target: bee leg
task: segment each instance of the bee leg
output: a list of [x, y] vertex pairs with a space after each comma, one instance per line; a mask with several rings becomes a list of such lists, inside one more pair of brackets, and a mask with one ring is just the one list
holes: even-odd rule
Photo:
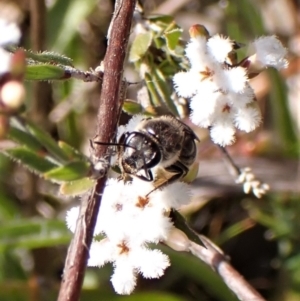
[[183, 164], [179, 161], [177, 161], [172, 165], [165, 168], [166, 171], [173, 173], [175, 173], [174, 175], [170, 177], [167, 181], [167, 184], [170, 184], [182, 178], [187, 174], [189, 170], [188, 167]]
[[172, 165], [165, 168], [166, 171], [171, 173], [173, 174], [170, 178], [161, 180], [159, 179], [155, 180], [154, 184], [155, 188], [148, 193], [147, 196], [157, 189], [160, 189], [167, 185], [168, 185], [182, 178], [187, 174], [189, 170], [188, 167], [187, 167], [179, 161], [177, 161]]

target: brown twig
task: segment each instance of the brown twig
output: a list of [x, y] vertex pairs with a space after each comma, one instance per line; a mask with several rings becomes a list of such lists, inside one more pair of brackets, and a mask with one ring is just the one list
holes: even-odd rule
[[266, 301], [244, 278], [230, 265], [226, 256], [216, 245], [207, 238], [203, 236], [200, 236], [202, 242], [205, 244], [206, 248], [203, 247], [191, 241], [190, 242], [190, 252], [210, 266], [213, 270], [217, 272], [231, 291], [236, 295], [239, 300], [244, 301]]
[[[122, 98], [124, 93], [120, 90], [123, 72], [123, 67], [133, 14], [135, 4], [135, 0], [122, 0], [117, 3], [113, 18], [110, 35], [110, 41], [104, 61], [104, 72], [102, 88], [98, 113], [96, 134], [99, 141], [107, 142], [111, 141], [114, 136], [122, 105]], [[94, 229], [101, 201], [101, 196], [106, 182], [106, 178], [102, 178], [97, 181], [95, 186], [83, 200], [73, 240], [69, 248], [65, 265], [63, 278], [58, 298], [58, 301], [78, 301], [79, 297], [89, 254], [89, 249], [92, 241]], [[96, 145], [93, 151], [92, 157], [96, 160], [105, 156], [108, 147], [104, 145]]]
[[[51, 85], [47, 82], [34, 82], [33, 85], [33, 94], [31, 107], [30, 114], [31, 120], [40, 125], [45, 129], [52, 130], [51, 125], [47, 117], [51, 109], [53, 104], [52, 93], [52, 89]], [[30, 0], [30, 29], [31, 49], [36, 52], [44, 50], [45, 45], [46, 33], [46, 5], [44, 0]]]

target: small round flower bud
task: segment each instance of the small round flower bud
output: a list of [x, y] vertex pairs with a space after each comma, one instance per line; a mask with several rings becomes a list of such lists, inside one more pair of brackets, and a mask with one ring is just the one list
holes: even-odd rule
[[1, 90], [0, 94], [0, 98], [4, 106], [9, 109], [14, 110], [18, 109], [23, 103], [25, 98], [25, 89], [22, 83], [18, 81], [13, 80], [6, 83], [4, 85]]
[[196, 25], [191, 26], [189, 30], [190, 37], [192, 38], [201, 37], [199, 36], [209, 38], [209, 36], [210, 36], [208, 31], [204, 26], [199, 24], [194, 24]]
[[167, 238], [164, 242], [167, 245], [171, 248], [177, 251], [189, 251], [190, 243], [189, 239], [188, 238], [185, 233], [178, 229], [174, 227], [173, 227], [170, 232]]

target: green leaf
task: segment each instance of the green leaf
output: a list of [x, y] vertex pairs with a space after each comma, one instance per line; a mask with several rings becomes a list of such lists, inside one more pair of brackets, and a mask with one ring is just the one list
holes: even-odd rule
[[76, 162], [71, 162], [63, 166], [61, 166], [51, 170], [44, 174], [44, 178], [57, 181], [73, 181], [87, 176], [88, 172], [89, 172], [90, 166], [89, 162], [81, 161], [74, 161]]
[[27, 123], [29, 124], [26, 125], [28, 129], [33, 136], [35, 138], [46, 148], [48, 152], [61, 162], [68, 162], [69, 158], [67, 154], [59, 147], [57, 141], [56, 141], [45, 131], [39, 128], [35, 125]]
[[26, 57], [38, 62], [41, 62], [53, 64], [58, 64], [66, 66], [71, 66], [73, 67], [72, 63], [72, 59], [60, 54], [53, 52], [46, 51], [39, 53], [34, 53], [30, 51], [26, 51]]
[[25, 79], [28, 80], [57, 80], [64, 79], [65, 77], [65, 71], [62, 67], [46, 64], [39, 64], [37, 65], [28, 65], [26, 66]]
[[95, 180], [91, 179], [86, 177], [86, 178], [81, 179], [70, 182], [63, 183], [60, 187], [60, 193], [67, 196], [75, 196], [80, 195], [84, 193], [90, 189], [95, 185]]
[[172, 16], [168, 15], [151, 15], [146, 18], [151, 22], [155, 23], [155, 25], [160, 26], [164, 25], [162, 26], [166, 27], [174, 21], [174, 18]]
[[152, 34], [149, 32], [145, 32], [147, 33], [142, 33], [136, 36], [132, 44], [129, 55], [129, 61], [131, 62], [135, 62], [141, 59], [146, 53], [148, 49], [151, 44], [152, 40]]
[[4, 248], [11, 247], [35, 248], [40, 247], [52, 246], [56, 246], [59, 244], [67, 244], [70, 240], [70, 233], [67, 229], [65, 224], [63, 221], [55, 220], [51, 220], [37, 219], [33, 220], [23, 219], [14, 219], [0, 226], [0, 250]]
[[156, 107], [157, 106], [162, 106], [163, 104], [163, 103], [160, 98], [157, 91], [151, 74], [146, 72], [145, 75], [145, 81], [149, 95], [150, 95], [150, 99], [152, 106]]
[[299, 151], [299, 141], [297, 135], [296, 127], [295, 123], [292, 119], [289, 108], [288, 103], [287, 88], [285, 82], [281, 77], [277, 70], [267, 70], [271, 80], [271, 100], [272, 106], [271, 106], [275, 127], [279, 136], [276, 136], [280, 139], [282, 147], [285, 151], [287, 155], [292, 156], [296, 156]]
[[85, 160], [87, 159], [85, 155], [81, 153], [76, 149], [71, 146], [65, 142], [63, 141], [59, 141], [58, 144], [61, 149], [65, 154], [68, 158], [70, 160]]
[[167, 43], [167, 47], [168, 47], [170, 51], [174, 51], [176, 49], [176, 45], [177, 46], [182, 33], [182, 29], [181, 28], [177, 28], [170, 31], [164, 33], [164, 35], [166, 39]]
[[28, 147], [30, 150], [35, 151], [42, 151], [43, 148], [41, 144], [30, 134], [25, 131], [20, 129], [13, 126], [11, 126], [8, 135], [8, 137], [12, 140], [20, 144], [21, 145]]
[[4, 154], [8, 156], [12, 159], [17, 161], [31, 170], [39, 174], [44, 173], [56, 167], [57, 165], [44, 158], [43, 154], [36, 152], [34, 152], [30, 150], [25, 147], [16, 147], [16, 148], [5, 150]]
[[28, 61], [35, 61], [41, 63], [57, 64], [67, 66], [71, 66], [73, 67], [72, 63], [72, 59], [67, 57], [64, 55], [53, 52], [46, 51], [42, 52], [37, 52], [37, 53], [30, 50], [25, 49], [21, 47], [19, 47], [9, 46], [8, 49], [9, 51], [14, 53], [20, 50], [25, 52], [26, 58], [31, 60]]
[[128, 99], [127, 98], [124, 102], [122, 110], [130, 115], [133, 115], [138, 114], [143, 112], [143, 108], [140, 104], [135, 101]]
[[78, 30], [78, 23], [85, 19], [95, 10], [96, 4], [95, 0], [65, 0], [63, 1], [55, 1], [51, 7], [49, 7], [47, 14], [47, 36], [52, 49], [62, 53], [67, 53], [67, 47], [71, 44], [75, 37], [79, 35]]
[[150, 76], [151, 76], [156, 92], [159, 96], [161, 100], [160, 102], [165, 104], [172, 113], [176, 116], [178, 116], [178, 112], [176, 107], [173, 101], [170, 97], [171, 93], [167, 80], [164, 75], [159, 69], [155, 68], [153, 68]]

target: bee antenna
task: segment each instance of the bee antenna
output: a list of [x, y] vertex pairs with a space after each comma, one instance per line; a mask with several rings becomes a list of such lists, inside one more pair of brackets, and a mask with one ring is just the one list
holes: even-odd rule
[[135, 151], [136, 149], [136, 148], [132, 146], [126, 144], [116, 143], [106, 142], [94, 141], [90, 140], [90, 144], [92, 145], [94, 143], [100, 145], [116, 146], [129, 147], [134, 149]]

